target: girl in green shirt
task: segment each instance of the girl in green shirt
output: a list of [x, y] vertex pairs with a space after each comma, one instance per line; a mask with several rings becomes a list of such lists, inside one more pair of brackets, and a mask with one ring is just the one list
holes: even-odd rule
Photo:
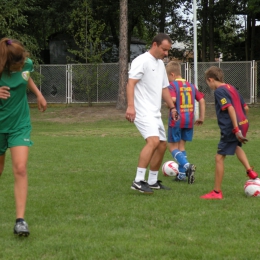
[[29, 236], [29, 232], [28, 225], [24, 219], [27, 195], [28, 188], [27, 173], [27, 164], [29, 148], [32, 144], [30, 137], [31, 129], [30, 112], [26, 94], [27, 86], [37, 97], [38, 109], [43, 112], [48, 107], [45, 99], [29, 75], [33, 70], [33, 62], [28, 58], [28, 54], [23, 46], [19, 41], [6, 38], [0, 39], [0, 177], [3, 171], [6, 151], [9, 147], [11, 153], [12, 165], [15, 181], [14, 186], [14, 190], [16, 209], [16, 222], [14, 228], [14, 234], [21, 236]]

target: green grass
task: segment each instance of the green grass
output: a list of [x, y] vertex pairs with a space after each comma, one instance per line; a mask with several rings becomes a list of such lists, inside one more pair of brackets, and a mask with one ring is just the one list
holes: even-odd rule
[[[209, 260], [250, 260], [259, 259], [258, 241], [259, 237], [259, 198], [245, 198], [243, 187], [246, 180], [245, 171], [235, 156], [228, 156], [225, 162], [225, 175], [222, 188], [224, 196], [223, 201], [204, 201], [198, 197], [211, 190], [214, 182], [214, 158], [219, 137], [219, 132], [213, 107], [207, 107], [207, 117], [203, 126], [195, 128], [194, 141], [187, 143], [187, 151], [189, 160], [197, 165], [196, 180], [193, 186], [186, 183], [175, 183], [168, 177], [163, 177], [160, 171], [160, 178], [166, 186], [171, 187], [171, 191], [157, 191], [152, 195], [143, 195], [130, 189], [135, 174], [139, 153], [144, 144], [134, 125], [129, 123], [122, 117], [111, 115], [107, 117], [86, 121], [73, 119], [72, 115], [66, 113], [67, 107], [61, 108], [50, 108], [42, 115], [35, 109], [31, 109], [33, 126], [32, 139], [34, 143], [30, 150], [30, 155], [28, 164], [29, 190], [26, 215], [31, 234], [28, 238], [17, 238], [12, 233], [15, 217], [13, 190], [13, 178], [9, 152], [7, 153], [6, 166], [0, 181], [0, 203], [1, 207], [0, 220], [0, 259], [62, 259], [98, 259], [130, 259], [165, 259], [184, 260], [188, 259]], [[260, 142], [259, 131], [260, 127], [259, 108], [251, 108], [249, 117], [250, 125], [248, 137], [250, 141], [243, 147], [251, 164], [260, 172], [259, 150]], [[168, 150], [165, 154], [164, 161], [172, 159]], [[81, 119], [91, 116], [88, 113], [89, 108], [85, 107], [86, 114]], [[166, 120], [166, 110], [162, 115]]]

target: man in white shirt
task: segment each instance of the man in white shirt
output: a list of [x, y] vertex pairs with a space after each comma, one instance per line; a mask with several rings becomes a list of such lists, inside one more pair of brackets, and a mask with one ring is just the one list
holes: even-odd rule
[[[148, 194], [152, 194], [154, 189], [170, 189], [162, 185], [160, 180], [158, 180], [158, 173], [167, 147], [165, 129], [161, 117], [161, 109], [162, 99], [164, 100], [170, 109], [173, 118], [178, 119], [178, 115], [168, 89], [169, 83], [164, 64], [162, 60], [167, 56], [172, 44], [172, 42], [169, 36], [163, 33], [160, 33], [154, 37], [150, 50], [134, 59], [131, 65], [127, 87], [127, 98], [128, 106], [126, 112], [126, 119], [130, 122], [134, 122], [137, 128], [145, 140], [147, 142], [140, 153], [138, 165], [135, 179], [132, 184], [131, 189]], [[148, 165], [150, 165], [148, 181], [145, 180], [145, 176]]]

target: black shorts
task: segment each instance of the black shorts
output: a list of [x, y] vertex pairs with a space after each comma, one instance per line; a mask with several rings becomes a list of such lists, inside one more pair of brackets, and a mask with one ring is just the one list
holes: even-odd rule
[[217, 154], [224, 155], [234, 155], [236, 150], [237, 146], [241, 147], [242, 145], [242, 143], [237, 140], [237, 141], [230, 142], [226, 142], [220, 141], [218, 145], [218, 147]]

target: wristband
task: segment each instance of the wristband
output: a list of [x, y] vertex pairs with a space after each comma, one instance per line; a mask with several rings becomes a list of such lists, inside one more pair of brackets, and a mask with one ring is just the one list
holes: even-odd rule
[[236, 134], [236, 133], [240, 131], [238, 127], [235, 127], [232, 131], [232, 133]]

